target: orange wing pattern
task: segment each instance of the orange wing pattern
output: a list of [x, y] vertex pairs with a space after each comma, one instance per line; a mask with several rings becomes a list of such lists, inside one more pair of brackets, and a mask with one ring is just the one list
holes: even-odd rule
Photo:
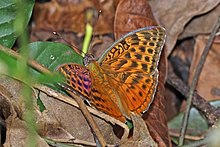
[[123, 37], [112, 46], [99, 60], [101, 69], [105, 72], [102, 73], [105, 74], [109, 83], [119, 98], [117, 102], [121, 111], [125, 116], [129, 118], [131, 112], [139, 114], [146, 111], [153, 100], [156, 91], [158, 80], [158, 73], [157, 68], [160, 56], [165, 40], [165, 29], [158, 26], [153, 27], [140, 29], [130, 33]]
[[111, 74], [124, 72], [133, 73], [140, 73], [144, 74], [149, 75], [154, 73], [156, 68], [157, 68], [160, 56], [165, 40], [165, 29], [159, 26], [154, 26], [147, 28], [143, 28], [132, 32], [126, 35], [120, 39], [109, 48], [102, 56], [99, 60], [100, 66], [105, 70], [107, 74]]
[[[66, 64], [59, 66], [58, 71], [60, 71], [66, 78], [66, 85], [63, 85], [68, 89], [71, 91], [78, 93], [82, 95], [89, 100], [90, 104], [99, 110], [123, 122], [125, 122], [125, 118], [121, 112], [115, 101], [117, 98], [108, 82], [105, 82], [104, 79], [97, 76], [92, 76], [91, 78], [92, 73], [84, 66], [79, 65], [74, 63], [69, 63], [71, 64]], [[105, 88], [99, 88], [96, 90], [95, 86], [96, 87], [100, 87], [100, 86]]]
[[59, 71], [64, 74], [67, 80], [66, 83], [75, 91], [86, 97], [91, 103], [94, 106], [99, 110], [125, 123], [125, 117], [129, 118], [131, 112], [138, 114], [147, 110], [154, 97], [156, 91], [158, 80], [158, 73], [157, 68], [161, 52], [165, 39], [165, 29], [159, 26], [154, 26], [152, 27], [144, 28], [131, 32], [120, 39], [107, 50], [98, 61], [91, 61], [86, 67], [75, 64], [67, 64], [59, 67]]

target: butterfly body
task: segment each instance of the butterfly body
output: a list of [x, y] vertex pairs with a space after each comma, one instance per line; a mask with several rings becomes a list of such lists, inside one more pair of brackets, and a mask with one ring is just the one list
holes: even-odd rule
[[99, 110], [125, 123], [126, 118], [130, 118], [131, 113], [141, 114], [141, 113], [146, 111], [153, 100], [156, 91], [158, 80], [158, 72], [157, 68], [161, 52], [165, 38], [165, 31], [162, 27], [154, 26], [153, 27], [143, 28], [127, 34], [116, 42], [96, 61], [92, 59], [84, 66], [73, 63], [60, 66], [59, 69], [67, 79], [67, 85], [87, 98], [91, 103], [94, 106]]

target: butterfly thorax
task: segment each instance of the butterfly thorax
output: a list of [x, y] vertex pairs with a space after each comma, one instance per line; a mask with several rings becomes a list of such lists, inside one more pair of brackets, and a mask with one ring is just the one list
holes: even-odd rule
[[98, 79], [100, 79], [104, 80], [106, 78], [103, 70], [97, 61], [93, 60], [90, 60], [90, 62], [87, 66], [87, 67], [91, 72], [92, 70], [91, 74], [92, 72], [93, 76], [98, 77]]
[[99, 62], [95, 60], [93, 55], [89, 54], [86, 54], [85, 58], [83, 60], [84, 65], [90, 70], [92, 75], [94, 76], [92, 77], [98, 77], [97, 79], [107, 80], [106, 79], [106, 77], [104, 71], [101, 67], [99, 63], [97, 63]]

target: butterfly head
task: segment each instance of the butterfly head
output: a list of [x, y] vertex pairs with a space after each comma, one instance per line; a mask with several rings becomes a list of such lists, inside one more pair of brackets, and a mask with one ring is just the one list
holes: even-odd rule
[[86, 54], [83, 60], [83, 63], [86, 67], [90, 62], [95, 60], [93, 55], [89, 54]]

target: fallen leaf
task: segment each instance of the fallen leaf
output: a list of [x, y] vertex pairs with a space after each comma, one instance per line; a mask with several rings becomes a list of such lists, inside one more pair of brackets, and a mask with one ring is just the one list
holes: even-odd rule
[[[220, 49], [220, 42], [216, 40], [220, 37], [218, 36], [214, 42], [213, 43], [212, 47], [210, 49], [199, 78], [197, 86], [197, 93], [208, 100], [213, 100], [220, 99], [220, 74], [217, 73], [220, 73], [220, 62], [219, 55], [220, 57], [220, 52], [219, 47]], [[201, 55], [206, 45], [208, 40], [208, 36], [204, 35], [200, 35], [196, 38], [196, 42], [194, 47], [194, 51], [192, 63], [190, 68], [190, 72], [189, 83], [191, 83], [193, 77], [199, 61], [201, 57]]]
[[[184, 0], [186, 1], [178, 0], [165, 0], [161, 1], [159, 0], [155, 0], [153, 1], [149, 1], [150, 4], [154, 15], [159, 22], [159, 24], [165, 27], [166, 28], [167, 36], [166, 45], [168, 50], [168, 54], [166, 55], [169, 55], [173, 49], [181, 33], [182, 35], [184, 31], [184, 29], [191, 20], [197, 16], [199, 16], [208, 12], [212, 10], [219, 4], [219, 0], [204, 0], [198, 1]], [[196, 26], [200, 28], [200, 25]], [[203, 24], [206, 25], [206, 23]]]
[[153, 26], [157, 25], [157, 24], [151, 11], [151, 8], [147, 1], [143, 0], [137, 1], [139, 0], [128, 0], [130, 1], [124, 0], [120, 0], [116, 10], [114, 24], [114, 35], [116, 39], [118, 39], [124, 35], [130, 32], [139, 28], [141, 28], [149, 26]]
[[[5, 119], [6, 136], [2, 136], [2, 138], [5, 138], [5, 141], [3, 142], [5, 147], [14, 147], [14, 146], [18, 147], [22, 147], [26, 145], [26, 143], [28, 136], [27, 130], [26, 123], [21, 117], [23, 115], [20, 110], [22, 110], [22, 103], [19, 103], [19, 94], [21, 93], [15, 90], [19, 90], [20, 86], [18, 81], [12, 80], [5, 76], [0, 76], [0, 84], [1, 82], [0, 89], [0, 107], [2, 112]], [[37, 146], [49, 147], [45, 141], [38, 135], [36, 136]], [[3, 135], [5, 134], [0, 134]]]
[[35, 24], [34, 31], [47, 30], [54, 31], [58, 31], [63, 30], [67, 32], [69, 31], [71, 32], [84, 33], [86, 19], [85, 18], [85, 13], [87, 9], [92, 9], [97, 12], [93, 12], [97, 14], [99, 10], [102, 10], [101, 15], [97, 18], [95, 18], [97, 23], [94, 24], [95, 32], [97, 34], [104, 34], [112, 32], [113, 19], [114, 13], [114, 5], [113, 1], [106, 1], [102, 2], [100, 1], [97, 3], [93, 3], [93, 1], [82, 0], [80, 1], [67, 1], [51, 0], [53, 1], [42, 3], [37, 3], [35, 4], [34, 13], [34, 18]]
[[132, 113], [131, 117], [134, 127], [134, 132], [132, 137], [128, 139], [122, 140], [120, 146], [123, 147], [133, 147], [135, 146], [140, 147], [157, 147], [158, 145], [152, 138], [150, 134], [147, 126], [144, 121], [140, 116], [133, 114]]
[[220, 11], [220, 5], [215, 6], [213, 9], [206, 13], [195, 17], [188, 23], [184, 29], [184, 31], [179, 37], [179, 39], [183, 39], [189, 37], [195, 36], [199, 34], [208, 34], [213, 30], [214, 26], [217, 22], [219, 17]]

